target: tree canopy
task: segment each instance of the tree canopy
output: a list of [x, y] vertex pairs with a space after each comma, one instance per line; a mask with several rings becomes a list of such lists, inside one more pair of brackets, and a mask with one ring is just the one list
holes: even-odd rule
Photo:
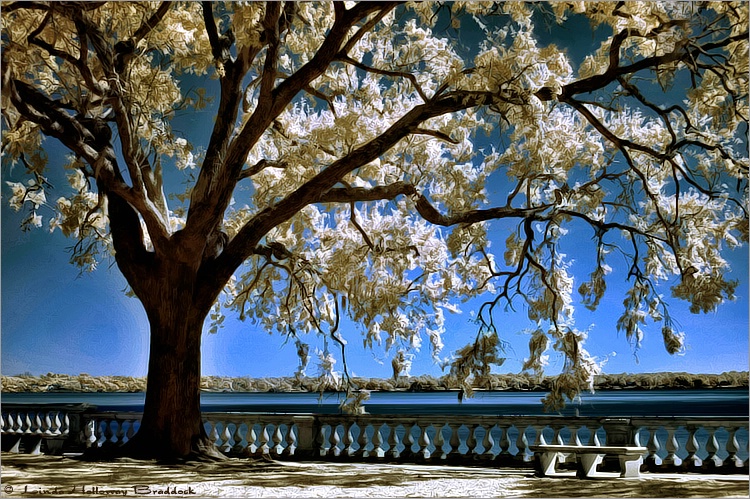
[[[549, 347], [566, 356], [563, 371], [552, 386], [551, 406], [591, 385], [599, 365], [584, 349], [585, 332], [575, 327], [574, 309], [599, 306], [612, 266], [625, 266], [629, 288], [617, 326], [637, 346], [649, 319], [660, 324], [666, 350], [677, 353], [684, 339], [670, 315], [663, 286], [697, 312], [709, 312], [733, 295], [737, 283], [727, 278], [726, 251], [747, 242], [748, 5], [741, 2], [561, 2], [548, 5], [517, 2], [31, 2], [2, 4], [2, 69], [3, 165], [22, 164], [28, 179], [6, 182], [12, 207], [28, 211], [23, 226], [60, 230], [75, 240], [72, 262], [89, 271], [110, 254], [155, 322], [165, 322], [151, 296], [156, 274], [188, 293], [168, 298], [184, 302], [198, 322], [207, 316], [216, 331], [226, 309], [296, 342], [304, 366], [310, 356], [308, 335], [324, 336], [332, 347], [316, 353], [324, 371], [332, 372], [350, 332], [339, 328], [343, 315], [358, 323], [366, 345], [383, 343], [393, 351], [396, 374], [408, 364], [408, 352], [426, 343], [440, 361], [446, 314], [471, 297], [489, 297], [477, 313], [477, 336], [445, 362], [459, 382], [482, 381], [503, 358], [501, 317], [506, 308], [526, 310], [532, 330], [525, 370], [542, 373]], [[576, 62], [567, 48], [538, 42], [543, 23], [563, 23], [584, 15], [601, 35], [588, 55]], [[205, 144], [182, 134], [174, 124], [180, 115], [204, 108], [213, 97], [219, 102], [211, 134]], [[68, 148], [68, 190], [49, 186], [43, 135], [57, 139]], [[572, 233], [596, 255], [588, 275], [574, 275], [559, 243]], [[177, 271], [152, 270], [165, 261], [179, 263]], [[506, 243], [502, 249], [489, 246], [498, 233]], [[464, 49], [458, 39], [471, 33], [472, 46]]]

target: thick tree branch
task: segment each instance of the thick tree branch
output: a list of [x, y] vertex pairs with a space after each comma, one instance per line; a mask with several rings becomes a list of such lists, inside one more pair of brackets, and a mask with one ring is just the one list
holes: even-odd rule
[[674, 50], [659, 56], [646, 57], [626, 66], [619, 66], [620, 61], [619, 50], [625, 40], [630, 36], [644, 37], [639, 32], [626, 30], [614, 36], [610, 50], [610, 60], [608, 68], [604, 73], [579, 80], [564, 86], [562, 90], [562, 98], [569, 98], [580, 93], [586, 93], [603, 88], [622, 76], [636, 73], [643, 70], [657, 68], [678, 61], [689, 62], [688, 58], [697, 58], [702, 51], [708, 51], [725, 47], [730, 44], [747, 38], [747, 32], [727, 37], [721, 40], [700, 45], [693, 45], [691, 50], [690, 38], [683, 40], [675, 46]]
[[[232, 74], [232, 78], [222, 79], [222, 96], [217, 121], [204, 163], [193, 191], [184, 236], [195, 241], [203, 239], [220, 224], [249, 152], [272, 122], [287, 106], [295, 96], [326, 70], [339, 53], [352, 27], [363, 18], [374, 12], [388, 11], [395, 7], [396, 3], [363, 2], [348, 10], [344, 9], [343, 4], [338, 2], [334, 6], [336, 17], [333, 25], [315, 55], [296, 72], [273, 88], [276, 60], [267, 53], [263, 77], [267, 83], [261, 83], [261, 94], [269, 97], [259, 100], [258, 106], [242, 127], [241, 131], [228, 143], [242, 95], [239, 89], [247, 65], [245, 60]], [[274, 18], [267, 13], [265, 25], [270, 26]], [[269, 8], [277, 14], [274, 22], [278, 27], [279, 9]]]
[[[118, 262], [122, 261], [121, 267], [129, 282], [133, 282], [132, 278], [144, 269], [139, 265], [148, 257], [142, 242], [141, 226], [133, 207], [146, 211], [139, 199], [125, 183], [120, 174], [108, 138], [98, 137], [76, 119], [61, 111], [57, 103], [39, 92], [26, 83], [10, 79], [9, 87], [4, 90], [9, 92], [14, 106], [26, 117], [39, 125], [44, 133], [59, 140], [72, 151], [81, 157], [92, 166], [99, 192], [105, 194], [108, 199], [108, 212], [115, 250], [119, 252]], [[98, 133], [108, 132], [108, 130], [94, 130]], [[149, 222], [147, 211], [144, 219]]]
[[264, 64], [260, 79], [260, 83], [257, 113], [265, 113], [269, 111], [273, 103], [272, 93], [277, 75], [277, 62], [280, 46], [280, 39], [278, 30], [279, 20], [281, 13], [280, 2], [266, 2], [266, 14], [263, 22], [264, 32], [264, 37], [267, 42], [266, 52]]
[[225, 66], [231, 59], [231, 54], [230, 49], [234, 41], [234, 35], [230, 29], [223, 37], [219, 35], [217, 26], [213, 15], [212, 4], [210, 0], [201, 2], [204, 23], [211, 47], [217, 71], [222, 79], [226, 75]]
[[[346, 43], [342, 48], [341, 54], [345, 55], [349, 53], [352, 48], [360, 41], [362, 37], [372, 29], [396, 6], [405, 2], [399, 1], [398, 2], [366, 2], [356, 5], [352, 10], [362, 8], [369, 9], [374, 6], [365, 4], [373, 4], [380, 3], [381, 9], [377, 14], [370, 19], [361, 27], [357, 31]], [[355, 12], [351, 13], [357, 17], [365, 17], [360, 14]]]
[[371, 188], [357, 187], [348, 187], [332, 188], [317, 197], [316, 203], [340, 203], [363, 202], [369, 202], [381, 200], [390, 200], [402, 195], [409, 196], [413, 196], [417, 194], [417, 190], [412, 184], [404, 182], [397, 182], [384, 186], [376, 186]]
[[[107, 100], [113, 109], [123, 156], [131, 180], [134, 200], [128, 200], [139, 210], [147, 225], [154, 247], [158, 252], [165, 248], [164, 243], [169, 237], [169, 225], [165, 197], [159, 181], [153, 173], [146, 154], [142, 149], [137, 136], [136, 127], [127, 98], [124, 96], [127, 79], [126, 62], [134, 41], [120, 42], [113, 48], [100, 28], [82, 12], [74, 11], [71, 15], [78, 31], [85, 33], [90, 40], [103, 69], [109, 85]], [[136, 34], [144, 36], [164, 17], [171, 5], [164, 2], [151, 17], [136, 30]]]
[[402, 195], [412, 197], [415, 201], [417, 212], [426, 220], [434, 224], [444, 226], [452, 226], [462, 224], [471, 224], [495, 219], [510, 218], [525, 218], [543, 213], [550, 206], [544, 206], [529, 208], [500, 207], [485, 209], [469, 210], [464, 212], [447, 215], [441, 214], [430, 202], [427, 197], [419, 193], [413, 185], [405, 182], [397, 182], [384, 186], [378, 186], [370, 188], [352, 187], [333, 188], [318, 197], [317, 203], [338, 203], [369, 202], [381, 200], [390, 200]]
[[5, 90], [10, 92], [12, 103], [26, 118], [38, 124], [45, 134], [58, 139], [67, 147], [91, 165], [98, 186], [106, 193], [113, 193], [129, 203], [141, 213], [148, 227], [152, 240], [156, 244], [167, 238], [166, 230], [154, 207], [125, 183], [116, 165], [114, 154], [110, 143], [111, 131], [107, 125], [95, 120], [88, 125], [62, 111], [59, 105], [26, 83], [10, 79], [11, 87]]
[[172, 7], [172, 2], [166, 1], [162, 1], [157, 10], [145, 21], [142, 24], [133, 34], [129, 40], [133, 45], [137, 45], [139, 41], [146, 37], [163, 19]]
[[54, 2], [58, 5], [52, 5], [48, 2], [42, 2], [32, 1], [28, 2], [24, 1], [17, 1], [2, 7], [3, 11], [7, 13], [21, 9], [25, 9], [49, 11], [55, 9], [62, 9], [69, 10], [73, 9], [81, 11], [88, 11], [95, 10], [107, 3], [106, 2], [98, 1], [84, 1], [74, 2], [66, 1]]

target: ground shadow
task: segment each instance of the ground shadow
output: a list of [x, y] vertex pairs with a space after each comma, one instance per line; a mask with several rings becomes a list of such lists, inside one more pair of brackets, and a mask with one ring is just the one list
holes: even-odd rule
[[677, 474], [645, 477], [641, 479], [584, 480], [573, 478], [537, 478], [528, 470], [409, 465], [355, 464], [320, 462], [280, 462], [261, 460], [233, 459], [217, 462], [169, 464], [120, 458], [105, 462], [94, 462], [55, 456], [35, 456], [4, 453], [2, 461], [2, 488], [4, 497], [82, 497], [125, 495], [134, 498], [148, 491], [147, 496], [180, 496], [237, 497], [388, 497], [399, 496], [422, 497], [433, 496], [456, 497], [674, 497], [748, 497], [748, 476], [709, 476]]

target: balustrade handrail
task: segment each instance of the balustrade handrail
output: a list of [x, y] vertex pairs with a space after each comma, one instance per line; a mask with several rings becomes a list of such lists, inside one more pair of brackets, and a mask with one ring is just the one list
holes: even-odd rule
[[[344, 423], [348, 424], [353, 423], [371, 425], [375, 423], [392, 424], [468, 424], [484, 425], [489, 424], [520, 427], [540, 426], [555, 426], [598, 427], [609, 424], [624, 424], [636, 429], [643, 427], [695, 427], [718, 428], [729, 426], [748, 426], [748, 418], [741, 416], [658, 416], [654, 417], [608, 416], [575, 416], [553, 415], [546, 416], [486, 415], [440, 415], [376, 414], [328, 414], [306, 413], [279, 413], [231, 411], [202, 412], [202, 420], [224, 420], [228, 422], [239, 421], [246, 422], [250, 420], [268, 422], [266, 423], [293, 421], [295, 417], [313, 417], [318, 424]], [[98, 419], [105, 418], [116, 421], [139, 420], [142, 416], [142, 412], [130, 411], [87, 411], [83, 413], [87, 419]], [[13, 411], [16, 407], [6, 409], [4, 405], [2, 413]], [[45, 408], [45, 410], [56, 410], [57, 408]]]
[[0, 407], [3, 413], [11, 411], [25, 410], [38, 411], [68, 411], [78, 413], [97, 410], [97, 406], [87, 403], [5, 403], [4, 401]]
[[[458, 415], [430, 414], [420, 415], [398, 414], [330, 414], [304, 413], [280, 413], [233, 411], [202, 412], [202, 420], [237, 420], [290, 421], [299, 416], [312, 417], [321, 424], [342, 423], [361, 423], [370, 425], [376, 422], [395, 424], [469, 423], [474, 424], [500, 424], [512, 426], [558, 425], [568, 422], [575, 426], [601, 425], [609, 423], [625, 424], [635, 428], [647, 426], [681, 426], [718, 428], [725, 426], [748, 426], [748, 418], [743, 416], [579, 416], [553, 415], [536, 416], [520, 415]], [[88, 404], [3, 404], [1, 409], [4, 416], [11, 413], [24, 412], [40, 413], [57, 412], [83, 415], [86, 419], [137, 420], [142, 417], [142, 411], [98, 411], [96, 407]]]

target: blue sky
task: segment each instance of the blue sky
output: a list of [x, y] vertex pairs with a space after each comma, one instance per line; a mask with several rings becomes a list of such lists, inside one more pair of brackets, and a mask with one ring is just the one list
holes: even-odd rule
[[[2, 366], [2, 374], [13, 375], [21, 372], [145, 376], [148, 357], [148, 322], [139, 301], [122, 293], [127, 285], [113, 261], [104, 261], [96, 272], [82, 274], [68, 262], [68, 248], [73, 242], [59, 233], [49, 234], [44, 230], [22, 232], [18, 228], [23, 215], [7, 207], [8, 188], [3, 181], [2, 228]], [[659, 323], [648, 327], [640, 350], [636, 352], [621, 333], [614, 326], [623, 308], [625, 271], [613, 259], [614, 272], [608, 277], [608, 292], [595, 314], [580, 306], [575, 310], [578, 329], [592, 328], [586, 346], [591, 354], [606, 361], [606, 373], [680, 371], [713, 373], [748, 369], [748, 251], [744, 248], [730, 254], [733, 270], [731, 277], [740, 281], [736, 301], [723, 305], [713, 314], [691, 315], [686, 304], [671, 299], [671, 314], [687, 337], [687, 348], [683, 355], [670, 355], [663, 349]], [[297, 366], [295, 346], [231, 315], [217, 334], [203, 333], [203, 375], [250, 376], [292, 376]], [[350, 372], [359, 376], [390, 377], [390, 355], [380, 350], [363, 350], [360, 335], [352, 324], [342, 329], [349, 343], [347, 355]], [[509, 342], [508, 361], [498, 372], [518, 372], [528, 352], [526, 329], [532, 327], [522, 306], [517, 311], [495, 316], [502, 329], [503, 339]], [[468, 342], [476, 332], [476, 325], [471, 322], [470, 310], [479, 308], [480, 300], [464, 304], [462, 314], [448, 315], [444, 355]], [[211, 110], [182, 116], [174, 127], [186, 133], [195, 145], [205, 145], [212, 119]], [[52, 138], [44, 141], [50, 160], [50, 182], [56, 186], [66, 185], [61, 167], [66, 151]], [[581, 239], [591, 237], [584, 232], [568, 239], [561, 251], [576, 255], [573, 272], [582, 276], [591, 271], [585, 254], [578, 255]], [[414, 359], [412, 374], [441, 375], [426, 349]], [[580, 34], [575, 26], [543, 34], [544, 44], [555, 38], [564, 42]], [[578, 43], [569, 53], [575, 60], [597, 43], [595, 35], [578, 38]], [[22, 181], [22, 166], [11, 171], [5, 164], [2, 171], [3, 180]], [[506, 234], [498, 226], [494, 250], [500, 254]], [[562, 359], [552, 355], [548, 373], [553, 374], [562, 367]], [[63, 193], [59, 191], [47, 194], [52, 200]], [[309, 366], [307, 374], [315, 374], [315, 366]], [[662, 293], [670, 295], [667, 285]]]

